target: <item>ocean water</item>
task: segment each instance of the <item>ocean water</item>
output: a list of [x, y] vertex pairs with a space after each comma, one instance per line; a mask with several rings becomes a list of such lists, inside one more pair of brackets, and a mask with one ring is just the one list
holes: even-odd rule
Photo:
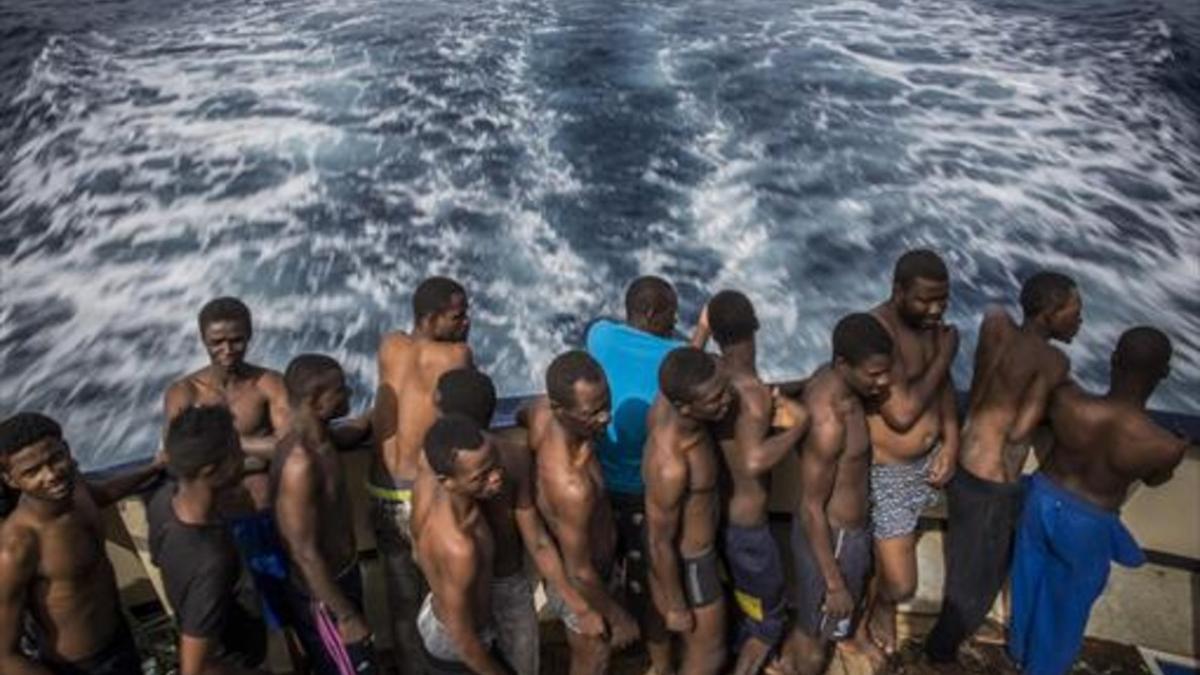
[[357, 407], [367, 404], [375, 384], [374, 350], [383, 331], [411, 325], [410, 290], [432, 272], [459, 277], [472, 294], [476, 358], [507, 395], [539, 390], [544, 367], [596, 314], [619, 314], [624, 285], [641, 272], [665, 274], [679, 286], [687, 328], [707, 295], [727, 286], [745, 290], [759, 306], [762, 369], [772, 378], [805, 374], [827, 357], [829, 330], [838, 317], [886, 297], [893, 259], [909, 246], [935, 247], [953, 267], [952, 319], [965, 333], [955, 381], [966, 385], [980, 311], [992, 301], [1013, 304], [1021, 280], [1041, 267], [1063, 270], [1080, 281], [1086, 324], [1070, 351], [1077, 379], [1101, 387], [1114, 339], [1126, 327], [1146, 322], [1166, 329], [1177, 345], [1172, 376], [1153, 401], [1158, 407], [1200, 413], [1200, 3], [1191, 0], [501, 0], [126, 1], [2, 0], [0, 9], [0, 413], [39, 408], [63, 420], [85, 467], [99, 467], [150, 453], [158, 443], [162, 392], [171, 378], [205, 363], [194, 316], [203, 302], [222, 293], [241, 296], [255, 312], [252, 360], [278, 368], [299, 351], [327, 351], [353, 375]]

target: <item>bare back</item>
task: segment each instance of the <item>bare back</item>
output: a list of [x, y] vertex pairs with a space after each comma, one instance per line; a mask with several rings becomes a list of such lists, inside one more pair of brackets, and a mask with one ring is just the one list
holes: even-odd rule
[[732, 484], [732, 492], [729, 496], [726, 514], [732, 523], [747, 527], [758, 525], [765, 522], [770, 486], [770, 467], [760, 466], [753, 462], [750, 455], [753, 450], [739, 441], [737, 432], [739, 425], [757, 429], [770, 427], [773, 412], [771, 391], [757, 377], [746, 375], [732, 377], [730, 382], [737, 395], [736, 412], [721, 424], [718, 432], [719, 444]]
[[678, 412], [660, 395], [653, 405], [648, 416], [648, 436], [643, 462], [644, 476], [648, 497], [664, 475], [683, 470], [686, 474], [677, 544], [681, 554], [690, 557], [706, 552], [715, 545], [719, 516], [719, 501], [718, 482], [720, 471], [715, 443], [706, 426], [700, 424], [693, 430], [686, 429]]
[[991, 310], [982, 322], [970, 395], [970, 407], [964, 445], [960, 458], [961, 465], [976, 476], [985, 480], [1011, 482], [1018, 478], [1028, 453], [1029, 441], [1035, 425], [1043, 419], [1050, 392], [1066, 377], [1069, 365], [1065, 355], [1039, 336], [1020, 330], [1004, 310]]
[[608, 570], [614, 560], [616, 540], [616, 529], [606, 496], [600, 463], [594, 453], [594, 446], [585, 449], [583, 454], [573, 459], [568, 448], [568, 435], [554, 417], [547, 400], [541, 399], [530, 409], [529, 442], [534, 453], [535, 469], [535, 497], [538, 510], [542, 515], [551, 533], [559, 543], [574, 538], [566, 536], [567, 513], [580, 504], [591, 504], [586, 538], [592, 563], [597, 570]]
[[[77, 662], [93, 656], [109, 645], [119, 624], [119, 598], [113, 569], [105, 551], [105, 538], [99, 510], [83, 481], [76, 484], [73, 510], [47, 521], [40, 521], [19, 506], [0, 527], [0, 563], [26, 568], [31, 574], [25, 606], [42, 630], [44, 657], [59, 662]], [[16, 571], [8, 568], [5, 575]]]
[[434, 398], [437, 381], [447, 371], [471, 365], [471, 351], [465, 343], [440, 342], [413, 336], [398, 331], [386, 335], [381, 342], [378, 358], [379, 376], [379, 391], [376, 399], [374, 424], [379, 439], [382, 467], [392, 478], [408, 481], [416, 479], [424, 437], [438, 416]]
[[1071, 383], [1055, 391], [1049, 410], [1049, 416], [1054, 433], [1055, 443], [1048, 464], [1042, 469], [1060, 485], [1105, 509], [1116, 510], [1122, 505], [1134, 483], [1141, 481], [1153, 486], [1165, 482], [1182, 459], [1188, 446], [1186, 441], [1159, 427], [1145, 411], [1130, 404], [1090, 395]]
[[[834, 454], [833, 480], [825, 508], [826, 520], [832, 528], [859, 529], [867, 522], [869, 514], [868, 486], [872, 451], [866, 415], [859, 399], [851, 393], [834, 371], [827, 366], [817, 372], [810, 381], [804, 392], [804, 400], [812, 415], [813, 427], [802, 448], [801, 470], [821, 470]], [[818, 446], [829, 437], [841, 446], [832, 453], [823, 453]]]
[[[881, 463], [891, 463], [912, 461], [928, 453], [940, 437], [942, 429], [940, 398], [935, 396], [920, 413], [914, 424], [905, 431], [898, 431], [888, 424], [883, 415], [876, 413], [868, 414], [867, 419], [875, 461]], [[891, 317], [883, 305], [870, 312], [891, 335], [894, 341], [893, 361], [894, 365], [893, 381], [911, 380], [924, 374], [933, 361], [936, 347], [933, 335], [928, 331], [918, 331]]]

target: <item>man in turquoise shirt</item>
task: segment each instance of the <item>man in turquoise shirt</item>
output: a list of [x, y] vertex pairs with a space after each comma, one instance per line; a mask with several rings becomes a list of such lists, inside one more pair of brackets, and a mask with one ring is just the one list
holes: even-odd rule
[[[658, 369], [668, 352], [686, 344], [675, 331], [678, 308], [677, 294], [669, 282], [657, 276], [642, 276], [630, 285], [625, 295], [626, 324], [604, 318], [593, 322], [587, 330], [586, 349], [601, 365], [608, 380], [612, 402], [612, 421], [599, 442], [599, 456], [618, 531], [618, 558], [623, 564], [627, 608], [642, 621], [642, 630], [656, 672], [670, 672], [669, 636], [647, 593], [647, 565], [644, 534], [644, 488], [641, 475], [642, 454], [647, 435], [646, 415], [658, 391]], [[694, 340], [707, 340], [707, 328], [702, 315]]]

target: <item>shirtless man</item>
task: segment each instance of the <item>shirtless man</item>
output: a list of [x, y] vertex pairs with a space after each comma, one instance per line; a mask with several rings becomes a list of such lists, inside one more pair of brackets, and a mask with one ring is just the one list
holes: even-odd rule
[[194, 406], [220, 405], [230, 409], [240, 436], [243, 451], [250, 457], [243, 483], [254, 511], [263, 511], [270, 506], [268, 464], [274, 455], [277, 441], [286, 433], [289, 424], [287, 395], [282, 376], [277, 372], [244, 361], [252, 334], [251, 312], [246, 305], [236, 298], [220, 297], [205, 304], [199, 314], [200, 337], [211, 361], [209, 365], [170, 384], [164, 397], [165, 429], [180, 412]]
[[606, 495], [600, 463], [596, 455], [596, 442], [611, 420], [611, 400], [603, 370], [587, 352], [575, 350], [557, 356], [546, 371], [546, 395], [518, 413], [518, 422], [529, 430], [529, 442], [535, 454], [537, 506], [559, 547], [569, 580], [586, 600], [582, 610], [570, 607], [561, 594], [548, 590], [548, 606], [565, 624], [571, 656], [570, 675], [598, 675], [607, 672], [610, 653], [638, 639], [639, 625], [614, 597], [611, 577], [616, 560], [616, 526]]
[[[532, 480], [532, 459], [529, 447], [480, 431], [495, 446], [498, 464], [503, 473], [503, 484], [495, 496], [480, 503], [493, 536], [495, 548], [491, 586], [492, 610], [498, 645], [505, 659], [519, 675], [537, 675], [540, 669], [540, 640], [533, 588], [524, 566], [526, 551], [546, 582], [547, 592], [566, 597], [571, 606], [582, 612], [588, 611], [586, 600], [568, 584], [562, 561], [534, 504]], [[470, 418], [482, 431], [491, 422], [496, 406], [496, 390], [488, 375], [471, 368], [461, 368], [446, 372], [438, 379], [435, 397], [440, 415], [463, 415]], [[413, 523], [421, 522], [436, 491], [438, 478], [424, 460], [414, 487]], [[602, 624], [594, 630], [600, 632]]]
[[947, 487], [949, 527], [945, 537], [946, 577], [943, 605], [938, 621], [926, 642], [926, 652], [934, 663], [954, 663], [960, 644], [979, 628], [1008, 576], [1014, 530], [1019, 516], [1024, 491], [1018, 481], [1035, 429], [1043, 419], [1051, 391], [1067, 378], [1069, 359], [1049, 341], [1070, 342], [1081, 325], [1082, 302], [1073, 280], [1055, 272], [1039, 272], [1024, 282], [1020, 297], [1024, 320], [1019, 328], [1002, 308], [989, 309], [981, 324], [970, 396], [970, 405], [958, 470]]
[[[0, 472], [6, 484], [20, 494], [17, 505], [0, 526], [0, 671], [7, 675], [125, 675], [140, 672], [141, 662], [122, 611], [114, 572], [105, 552], [105, 536], [100, 510], [143, 488], [162, 473], [161, 457], [147, 466], [101, 483], [86, 483], [80, 476], [58, 423], [42, 414], [23, 412], [0, 422]], [[38, 638], [38, 660], [30, 659], [19, 646], [27, 610]]]
[[437, 416], [433, 392], [440, 375], [452, 369], [472, 366], [471, 351], [466, 342], [470, 327], [467, 296], [461, 284], [442, 276], [425, 279], [412, 295], [414, 326], [410, 333], [396, 331], [383, 336], [378, 353], [378, 389], [375, 405], [374, 427], [378, 450], [370, 470], [367, 489], [371, 497], [371, 519], [384, 571], [395, 649], [399, 662], [420, 657], [420, 641], [416, 631], [416, 615], [426, 591], [425, 582], [413, 559], [411, 530], [412, 488], [420, 462], [422, 440]]
[[[439, 418], [428, 431], [423, 443], [430, 468], [437, 478], [427, 501], [422, 493], [422, 510], [413, 517], [417, 559], [431, 588], [419, 611], [418, 628], [430, 673], [476, 673], [480, 675], [503, 675], [513, 671], [495, 652], [496, 634], [491, 606], [495, 543], [480, 503], [498, 495], [505, 482], [495, 447], [473, 420], [460, 414]], [[424, 483], [417, 490], [425, 493]]]
[[[842, 318], [833, 331], [833, 360], [815, 373], [805, 389], [804, 400], [813, 422], [801, 451], [801, 496], [792, 524], [792, 548], [795, 562], [796, 620], [784, 650], [782, 672], [815, 675], [825, 672], [831, 642], [853, 636], [872, 563], [872, 542], [868, 490], [872, 454], [866, 416], [887, 398], [891, 384], [894, 344], [888, 333], [872, 315], [859, 313]], [[860, 633], [857, 648], [878, 664], [883, 654]]]
[[912, 597], [917, 587], [916, 552], [916, 528], [921, 511], [937, 502], [939, 488], [951, 478], [958, 458], [959, 432], [954, 388], [949, 371], [958, 347], [958, 330], [941, 322], [949, 299], [949, 275], [943, 260], [931, 251], [920, 249], [907, 252], [896, 262], [891, 299], [871, 311], [893, 338], [894, 348], [890, 396], [867, 416], [874, 456], [871, 472], [872, 519], [875, 532], [878, 570], [870, 619], [865, 625], [874, 641], [889, 655], [896, 649], [895, 605]]
[[291, 407], [292, 429], [280, 443], [278, 457], [271, 467], [275, 515], [280, 535], [291, 560], [294, 627], [316, 675], [345, 675], [375, 672], [372, 637], [363, 612], [362, 582], [357, 561], [357, 551], [350, 504], [337, 451], [329, 430], [330, 421], [345, 416], [349, 410], [349, 390], [342, 369], [333, 358], [315, 354], [303, 354], [290, 361], [284, 376]]
[[[779, 396], [763, 383], [757, 372], [755, 335], [759, 325], [753, 305], [743, 293], [727, 290], [714, 295], [706, 307], [706, 321], [722, 353], [721, 362], [738, 400], [733, 413], [718, 429], [721, 449], [732, 480], [732, 490], [725, 513], [724, 554], [734, 584], [734, 596], [741, 618], [739, 655], [734, 674], [753, 675], [759, 671], [783, 637], [786, 617], [785, 580], [782, 558], [769, 528], [767, 508], [771, 472], [808, 431], [808, 412], [798, 402]], [[788, 410], [792, 426], [780, 432], [770, 435], [775, 404]]]
[[[232, 414], [246, 458], [241, 490], [225, 491], [221, 497], [221, 510], [240, 552], [247, 561], [255, 587], [260, 595], [269, 625], [277, 627], [288, 623], [288, 583], [282, 571], [287, 560], [274, 528], [270, 507], [268, 468], [278, 441], [287, 432], [289, 425], [289, 407], [282, 375], [275, 371], [248, 363], [244, 359], [252, 334], [251, 313], [244, 303], [233, 297], [220, 297], [205, 304], [199, 314], [200, 337], [210, 359], [209, 365], [170, 384], [164, 397], [165, 431], [181, 412], [195, 406], [219, 405], [228, 408]], [[287, 641], [295, 663], [299, 658], [290, 634]]]
[[1119, 510], [1137, 482], [1153, 487], [1167, 482], [1186, 454], [1198, 448], [1157, 425], [1146, 412], [1146, 403], [1160, 381], [1167, 378], [1172, 347], [1166, 335], [1152, 327], [1137, 327], [1123, 333], [1112, 357], [1110, 387], [1103, 397], [1088, 394], [1072, 383], [1055, 390], [1048, 411], [1055, 444], [1044, 467], [1030, 478], [1016, 539], [1012, 577], [1013, 611], [1008, 652], [1025, 673], [1032, 675], [1058, 675], [1068, 672], [1080, 648], [1092, 605], [1104, 589], [1113, 560], [1128, 567], [1142, 564], [1146, 557], [1119, 519]]
[[708, 424], [723, 419], [734, 402], [728, 378], [713, 357], [694, 347], [680, 347], [668, 353], [659, 371], [660, 391], [648, 415], [648, 434], [643, 463], [650, 564], [650, 589], [653, 602], [665, 620], [667, 629], [682, 636], [683, 650], [680, 671], [688, 675], [720, 672], [725, 658], [725, 599], [718, 571], [717, 531], [720, 517], [720, 498], [718, 487], [720, 464]]

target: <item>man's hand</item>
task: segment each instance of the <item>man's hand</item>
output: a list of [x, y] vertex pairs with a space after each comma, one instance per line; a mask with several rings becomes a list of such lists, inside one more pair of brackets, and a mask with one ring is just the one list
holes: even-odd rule
[[612, 627], [611, 646], [615, 649], [621, 649], [637, 641], [640, 637], [640, 627], [630, 614], [621, 608], [612, 621]]
[[358, 613], [355, 613], [337, 620], [337, 625], [339, 633], [344, 644], [356, 644], [368, 639], [371, 635], [370, 629], [362, 615]]
[[943, 451], [935, 451], [936, 453], [931, 464], [927, 478], [927, 482], [934, 487], [942, 487], [947, 484], [953, 475], [956, 468], [957, 458], [951, 453]]
[[839, 621], [852, 615], [854, 609], [854, 602], [850, 593], [846, 587], [843, 586], [836, 589], [827, 589], [824, 605], [824, 612], [831, 619]]
[[578, 632], [583, 635], [589, 637], [603, 637], [607, 629], [604, 619], [599, 613], [589, 607], [587, 610], [582, 613], [577, 614]]
[[948, 354], [952, 356], [956, 353], [959, 343], [959, 333], [957, 327], [952, 324], [944, 324], [938, 328], [936, 338], [936, 344], [938, 352], [942, 354]]
[[694, 615], [690, 609], [676, 609], [667, 612], [665, 618], [666, 627], [669, 631], [679, 633], [689, 633], [694, 629], [695, 623]]
[[808, 412], [804, 405], [797, 400], [784, 396], [777, 386], [771, 389], [773, 408], [771, 427], [782, 429], [790, 429], [805, 423], [808, 418]]

